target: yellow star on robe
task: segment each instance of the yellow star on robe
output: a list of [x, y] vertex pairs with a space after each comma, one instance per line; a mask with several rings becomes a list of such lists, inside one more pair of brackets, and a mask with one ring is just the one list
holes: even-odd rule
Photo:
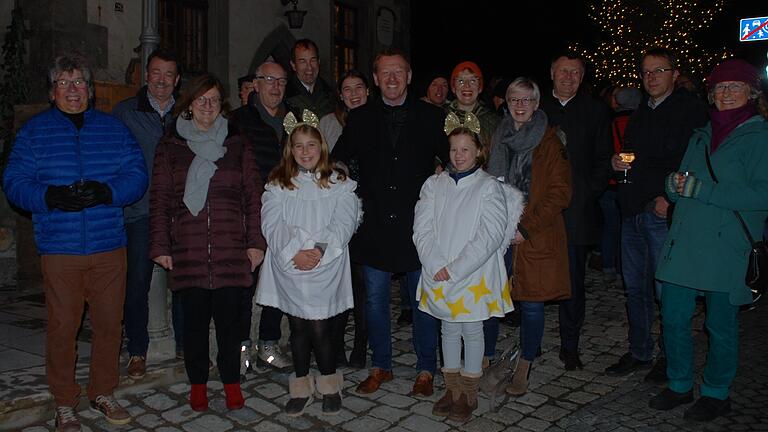
[[487, 288], [484, 277], [483, 275], [479, 284], [468, 287], [468, 290], [474, 294], [474, 303], [476, 304], [479, 302], [480, 298], [484, 296], [493, 293]]
[[420, 304], [421, 306], [426, 308], [427, 307], [428, 295], [425, 290], [422, 289], [421, 294], [420, 300]]
[[488, 311], [489, 314], [492, 314], [494, 312], [502, 312], [498, 304], [498, 300], [494, 300], [491, 302], [487, 303]]
[[510, 306], [512, 305], [512, 301], [510, 291], [510, 285], [509, 280], [508, 278], [502, 290], [502, 298], [506, 304]]
[[441, 285], [433, 289], [434, 299], [435, 303], [436, 302], [441, 299], [445, 299], [443, 291], [443, 285]]
[[456, 319], [457, 316], [463, 313], [468, 314], [472, 312], [466, 308], [464, 304], [464, 296], [461, 296], [457, 301], [452, 303], [446, 302], [451, 312], [452, 319]]

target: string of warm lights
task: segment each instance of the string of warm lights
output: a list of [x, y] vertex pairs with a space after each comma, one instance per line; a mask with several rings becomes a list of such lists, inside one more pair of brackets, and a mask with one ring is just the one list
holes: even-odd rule
[[714, 50], [702, 48], [698, 42], [700, 34], [710, 28], [715, 16], [723, 10], [725, 0], [696, 1], [692, 0], [598, 0], [590, 6], [589, 17], [603, 33], [604, 38], [591, 49], [577, 43], [569, 48], [582, 55], [588, 62], [597, 80], [623, 86], [637, 86], [639, 82], [637, 62], [641, 54], [650, 47], [656, 46], [669, 48], [677, 54], [682, 72], [699, 79], [719, 61], [732, 56], [724, 47]]

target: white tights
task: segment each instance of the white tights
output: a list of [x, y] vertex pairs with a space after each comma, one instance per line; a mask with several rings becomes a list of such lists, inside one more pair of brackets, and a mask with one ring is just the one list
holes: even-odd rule
[[442, 321], [441, 327], [442, 335], [442, 346], [445, 369], [461, 369], [461, 356], [462, 336], [464, 341], [464, 372], [471, 374], [480, 374], [482, 371], [482, 363], [484, 352], [484, 344], [483, 321], [471, 322], [452, 322]]

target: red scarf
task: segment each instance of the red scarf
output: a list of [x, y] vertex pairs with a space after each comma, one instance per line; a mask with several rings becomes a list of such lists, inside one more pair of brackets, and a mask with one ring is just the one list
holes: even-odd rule
[[757, 113], [755, 105], [750, 102], [741, 107], [733, 109], [721, 111], [714, 108], [710, 109], [710, 115], [712, 132], [711, 147], [711, 153], [715, 152], [717, 148], [734, 129]]

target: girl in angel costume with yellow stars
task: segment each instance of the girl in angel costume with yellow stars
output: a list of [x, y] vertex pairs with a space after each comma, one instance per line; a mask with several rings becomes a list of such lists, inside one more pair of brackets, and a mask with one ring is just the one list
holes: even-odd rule
[[[453, 113], [446, 118], [445, 128], [450, 144], [450, 165], [448, 169], [427, 179], [422, 187], [419, 200], [416, 206], [413, 238], [422, 264], [422, 269], [417, 294], [420, 309], [442, 320], [442, 347], [444, 358], [443, 373], [446, 385], [446, 394], [433, 406], [433, 414], [462, 422], [468, 420], [476, 408], [479, 382], [482, 375], [482, 361], [484, 352], [483, 321], [491, 317], [502, 317], [513, 308], [504, 261], [504, 254], [514, 235], [523, 207], [523, 196], [518, 190], [499, 181], [483, 170], [487, 152], [479, 138], [480, 127], [476, 117], [468, 112], [463, 125]], [[464, 367], [461, 368], [462, 337], [464, 341]]]
[[[328, 146], [318, 128], [317, 115], [305, 109], [300, 123], [291, 113], [285, 117], [284, 126], [289, 138], [284, 148], [281, 162], [270, 174], [262, 199], [262, 232], [267, 241], [267, 253], [260, 273], [256, 303], [278, 308], [288, 315], [291, 332], [291, 344], [294, 372], [289, 378], [290, 397], [285, 409], [287, 416], [299, 416], [312, 403], [315, 391], [322, 395], [322, 413], [337, 414], [341, 408], [342, 375], [337, 373], [335, 351], [331, 342], [331, 318], [353, 307], [353, 302], [348, 244], [359, 223], [361, 213], [359, 200], [355, 194], [356, 182], [349, 179], [330, 162]], [[320, 375], [315, 378], [310, 372], [310, 361], [313, 351]]]

